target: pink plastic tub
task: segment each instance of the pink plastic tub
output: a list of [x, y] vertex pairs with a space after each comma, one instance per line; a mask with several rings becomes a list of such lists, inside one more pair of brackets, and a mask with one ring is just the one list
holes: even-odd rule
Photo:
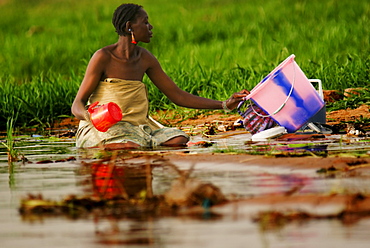
[[280, 125], [284, 127], [291, 133], [296, 131], [302, 127], [312, 117], [324, 107], [324, 102], [308, 79], [294, 60], [295, 55], [291, 55], [278, 66], [258, 84], [253, 88], [247, 98], [252, 100], [266, 112], [272, 118]]

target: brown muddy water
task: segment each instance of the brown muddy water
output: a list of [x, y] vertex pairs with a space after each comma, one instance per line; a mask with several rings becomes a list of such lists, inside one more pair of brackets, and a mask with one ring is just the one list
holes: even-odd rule
[[[5, 149], [0, 149], [0, 243], [2, 248], [31, 247], [187, 247], [254, 247], [258, 248], [279, 247], [368, 247], [370, 240], [370, 218], [367, 212], [360, 217], [345, 221], [338, 213], [343, 210], [343, 203], [334, 201], [330, 204], [320, 205], [297, 201], [266, 205], [266, 200], [281, 196], [320, 196], [354, 194], [368, 195], [370, 190], [369, 170], [351, 170], [351, 175], [344, 170], [334, 173], [317, 174], [317, 169], [309, 166], [311, 158], [307, 158], [307, 166], [276, 166], [258, 162], [260, 157], [221, 154], [234, 149], [269, 153], [279, 151], [305, 150], [311, 153], [320, 152], [337, 153], [360, 152], [369, 158], [370, 141], [364, 138], [343, 139], [340, 135], [312, 141], [274, 141], [253, 146], [244, 143], [248, 138], [247, 134], [210, 138], [214, 145], [210, 147], [195, 146], [177, 150], [137, 151], [116, 163], [117, 173], [120, 177], [120, 193], [124, 192], [128, 198], [135, 198], [128, 207], [98, 208], [74, 212], [70, 210], [50, 212], [42, 210], [20, 214], [21, 200], [30, 195], [42, 195], [42, 200], [52, 200], [55, 207], [71, 195], [89, 198], [97, 193], [109, 199], [108, 181], [99, 186], [99, 178], [91, 176], [96, 172], [106, 173], [105, 169], [89, 170], [98, 159], [85, 158], [87, 153], [76, 150], [73, 139], [54, 140], [26, 138], [16, 141], [17, 148], [30, 162], [16, 162], [12, 171], [9, 170]], [[193, 190], [189, 184], [186, 189], [174, 190], [179, 177], [201, 186], [212, 185], [216, 193], [221, 193], [228, 201], [213, 205], [203, 199], [198, 205], [169, 208], [153, 201], [151, 206], [143, 204], [145, 197], [166, 196], [173, 201]], [[313, 214], [316, 218], [272, 218], [268, 215], [259, 215], [271, 211], [282, 211], [282, 209], [299, 211]], [[362, 160], [357, 165], [367, 166], [368, 161]], [[88, 150], [89, 154], [97, 155], [100, 151]], [[252, 201], [261, 196], [265, 201]], [[194, 142], [205, 139], [194, 137]], [[110, 160], [105, 165], [109, 167]], [[101, 194], [102, 186], [105, 191]]]

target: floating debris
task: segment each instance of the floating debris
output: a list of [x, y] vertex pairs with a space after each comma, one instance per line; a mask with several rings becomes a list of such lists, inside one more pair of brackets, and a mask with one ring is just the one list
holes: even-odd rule
[[357, 125], [353, 123], [347, 123], [346, 132], [348, 137], [349, 136], [364, 137], [368, 136], [366, 134], [366, 131], [359, 126], [361, 125]]
[[[298, 199], [300, 197], [289, 197], [292, 199], [280, 199], [282, 204], [287, 201], [295, 200], [295, 201], [300, 202], [304, 201], [313, 207], [303, 209], [289, 206], [281, 210], [271, 210], [261, 211], [251, 218], [253, 221], [259, 223], [262, 230], [271, 230], [278, 229], [292, 222], [306, 222], [310, 220], [335, 219], [339, 219], [345, 224], [352, 224], [364, 217], [370, 216], [370, 197], [359, 193], [357, 194], [321, 196], [315, 197], [309, 197]], [[275, 206], [279, 204], [275, 202]]]
[[214, 145], [214, 142], [205, 141], [201, 141], [193, 142], [189, 141], [187, 144], [188, 147], [196, 146], [201, 147], [209, 147]]
[[[59, 201], [44, 199], [42, 195], [36, 195], [30, 194], [21, 200], [21, 205], [19, 209], [20, 214], [24, 216], [37, 214], [40, 215], [72, 215], [74, 219], [90, 213], [95, 209], [101, 209], [105, 213], [113, 212], [118, 213], [123, 216], [129, 216], [133, 213], [149, 214], [155, 216], [159, 215], [163, 216], [168, 215], [178, 214], [178, 210], [182, 210], [193, 207], [200, 207], [201, 211], [207, 211], [212, 206], [227, 201], [219, 188], [210, 183], [203, 183], [196, 179], [190, 177], [192, 167], [187, 171], [181, 171], [174, 164], [160, 156], [154, 155], [143, 155], [123, 153], [124, 154], [113, 153], [113, 155], [97, 161], [89, 162], [82, 162], [81, 167], [77, 173], [81, 176], [86, 176], [82, 183], [86, 188], [87, 194], [82, 196], [72, 195], [66, 196], [63, 200]], [[151, 171], [154, 166], [171, 167], [179, 176], [173, 183], [169, 190], [163, 195], [153, 195], [151, 184], [152, 178]], [[138, 158], [144, 159], [144, 162], [136, 163], [131, 162], [128, 160]]]
[[63, 159], [58, 159], [54, 161], [55, 160], [48, 160], [50, 159], [45, 160], [41, 160], [36, 162], [36, 164], [43, 164], [52, 163], [56, 162], [54, 163], [66, 162], [70, 161], [74, 161], [77, 159], [73, 156]]

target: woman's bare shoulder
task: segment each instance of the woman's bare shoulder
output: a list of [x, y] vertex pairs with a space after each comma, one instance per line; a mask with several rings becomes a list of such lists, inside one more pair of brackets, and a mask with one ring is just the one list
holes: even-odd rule
[[157, 59], [151, 52], [146, 49], [141, 47], [141, 52], [140, 50], [142, 60], [146, 62], [150, 68], [151, 67], [154, 65], [160, 64], [159, 63]]
[[105, 46], [107, 47], [104, 47], [96, 51], [93, 55], [93, 57], [95, 57], [100, 60], [105, 60], [110, 59], [112, 54], [111, 51], [112, 48], [109, 46]]

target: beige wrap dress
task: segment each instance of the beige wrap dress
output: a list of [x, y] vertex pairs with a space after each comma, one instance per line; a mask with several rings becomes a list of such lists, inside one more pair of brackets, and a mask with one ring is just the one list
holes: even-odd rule
[[180, 130], [175, 128], [168, 128], [163, 126], [148, 116], [149, 104], [147, 93], [146, 85], [140, 81], [135, 81], [112, 78], [108, 78], [99, 83], [97, 87], [90, 97], [88, 103], [89, 105], [97, 101], [100, 105], [112, 102], [116, 103], [121, 109], [123, 115], [122, 120], [115, 124], [106, 132], [99, 132], [89, 121], [81, 120], [76, 135], [76, 147], [91, 147], [112, 143], [125, 143], [129, 141], [136, 143], [143, 147], [152, 147], [159, 146], [163, 143], [177, 136], [183, 136], [189, 138], [187, 134]]

